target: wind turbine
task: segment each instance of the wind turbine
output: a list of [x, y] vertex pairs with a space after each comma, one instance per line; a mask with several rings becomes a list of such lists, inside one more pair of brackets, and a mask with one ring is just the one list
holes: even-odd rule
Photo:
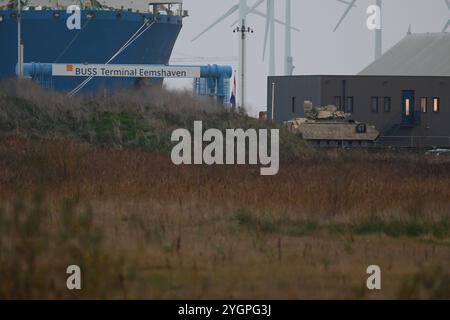
[[265, 1], [267, 2], [267, 12], [265, 32], [265, 36], [263, 54], [263, 59], [265, 59], [267, 44], [269, 41], [269, 76], [275, 75], [275, 22], [284, 26], [286, 30], [285, 37], [285, 41], [286, 46], [285, 51], [285, 62], [289, 59], [291, 62], [290, 67], [289, 67], [285, 67], [285, 71], [290, 68], [290, 72], [284, 72], [288, 75], [292, 74], [292, 70], [293, 68], [292, 64], [291, 49], [290, 45], [291, 41], [291, 30], [300, 31], [291, 25], [291, 0], [286, 0], [286, 18], [285, 22], [279, 20], [275, 18], [275, 0], [258, 0], [253, 6], [248, 9], [248, 13], [253, 13], [258, 14], [258, 11], [255, 9], [259, 6]]
[[[376, 60], [381, 57], [382, 53], [382, 16], [379, 18], [381, 19], [381, 23], [380, 28], [375, 29], [375, 52], [374, 56]], [[338, 29], [347, 16], [351, 10], [353, 8], [357, 6], [355, 4], [357, 0], [336, 0], [338, 1], [347, 4], [347, 8], [334, 29], [334, 33]], [[380, 10], [380, 15], [382, 11], [382, 0], [376, 0], [376, 4]], [[448, 2], [450, 0], [446, 0], [448, 4]]]
[[[270, 46], [269, 69], [269, 74], [273, 75], [275, 72], [275, 23], [286, 25], [283, 21], [276, 19], [274, 15], [274, 0], [259, 0], [253, 5], [249, 7], [246, 0], [239, 0], [239, 2], [233, 6], [213, 23], [192, 39], [193, 42], [227, 18], [237, 12], [238, 12], [239, 16], [238, 20], [234, 21], [232, 25], [238, 23], [242, 24], [240, 30], [245, 29], [245, 22], [247, 15], [254, 14], [266, 18], [266, 30], [263, 57], [265, 56], [265, 50], [267, 43], [268, 34], [270, 33]], [[239, 43], [239, 72], [241, 80], [240, 87], [240, 102], [241, 106], [245, 105], [246, 72], [245, 39], [245, 34], [243, 34], [243, 38]], [[267, 1], [267, 15], [256, 9], [265, 1]], [[298, 29], [291, 27], [293, 29], [298, 31]]]
[[[450, 25], [450, 19], [449, 19], [443, 29], [442, 32], [446, 32]], [[450, 12], [450, 0], [445, 0], [446, 3], [449, 10]]]

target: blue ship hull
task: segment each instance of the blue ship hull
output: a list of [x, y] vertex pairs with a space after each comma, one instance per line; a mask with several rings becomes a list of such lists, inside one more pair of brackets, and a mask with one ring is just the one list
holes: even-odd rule
[[[155, 19], [155, 23], [132, 44], [112, 61], [111, 64], [168, 64], [173, 48], [182, 26], [182, 17], [175, 16], [155, 15], [147, 13], [99, 10], [81, 10], [81, 30], [69, 30], [66, 25], [66, 21], [69, 16], [65, 11], [55, 10], [43, 10], [41, 11], [22, 11], [22, 36], [24, 47], [24, 62], [59, 63], [91, 63], [102, 64], [107, 62], [136, 32], [144, 23], [145, 19]], [[1, 10], [0, 15], [0, 78], [14, 78], [17, 61], [17, 15], [15, 11], [7, 10]], [[139, 79], [127, 78], [93, 78], [83, 90], [92, 91], [102, 88], [110, 89], [134, 86]], [[48, 77], [44, 79], [36, 79], [46, 86], [59, 90], [70, 91], [80, 84], [86, 78], [66, 77]]]

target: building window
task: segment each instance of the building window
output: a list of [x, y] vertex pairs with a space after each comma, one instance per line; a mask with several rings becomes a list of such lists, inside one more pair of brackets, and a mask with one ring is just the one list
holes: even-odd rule
[[411, 116], [411, 102], [409, 98], [408, 97], [405, 101], [405, 114], [407, 117]]
[[421, 112], [423, 113], [427, 113], [428, 111], [428, 99], [426, 97], [422, 97], [421, 99], [420, 97], [420, 102]]
[[349, 113], [353, 113], [354, 111], [354, 97], [350, 96], [352, 97], [347, 97], [346, 100], [346, 107], [345, 112]]
[[391, 111], [391, 97], [384, 97], [384, 112], [386, 113], [390, 113]]
[[434, 99], [433, 97], [433, 112], [435, 113], [439, 113], [440, 109], [440, 99], [439, 97], [435, 97]]
[[373, 113], [378, 113], [379, 109], [379, 98], [377, 97], [371, 97], [371, 109]]
[[334, 105], [338, 108], [336, 109], [341, 110], [341, 96], [335, 96], [334, 99]]
[[296, 96], [292, 97], [292, 113], [294, 113], [295, 115], [296, 111], [296, 97], [294, 97]]

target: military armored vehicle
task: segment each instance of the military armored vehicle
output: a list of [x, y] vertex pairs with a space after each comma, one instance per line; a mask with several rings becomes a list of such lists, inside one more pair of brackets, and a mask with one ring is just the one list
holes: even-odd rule
[[369, 147], [375, 145], [380, 135], [379, 131], [372, 125], [355, 121], [350, 119], [350, 114], [338, 110], [336, 106], [332, 105], [321, 107], [314, 107], [310, 101], [305, 101], [304, 104], [305, 117], [293, 119], [284, 123], [284, 126], [293, 133], [298, 135], [303, 139], [315, 145], [323, 147]]

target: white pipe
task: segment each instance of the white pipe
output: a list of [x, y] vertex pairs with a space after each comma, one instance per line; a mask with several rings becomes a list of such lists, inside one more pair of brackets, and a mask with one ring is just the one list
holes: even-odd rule
[[271, 118], [273, 122], [275, 120], [274, 115], [275, 117], [275, 110], [274, 112], [275, 108], [275, 82], [272, 82], [272, 100], [271, 105], [272, 103], [271, 110]]

